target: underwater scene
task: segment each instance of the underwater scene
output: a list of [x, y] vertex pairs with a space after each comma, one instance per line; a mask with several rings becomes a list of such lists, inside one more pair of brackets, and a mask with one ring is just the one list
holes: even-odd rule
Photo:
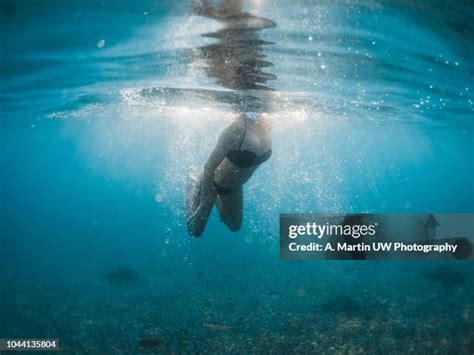
[[[0, 339], [58, 339], [61, 352], [78, 354], [197, 353], [454, 354], [474, 354], [474, 260], [363, 261], [351, 260], [284, 260], [280, 258], [279, 214], [340, 213], [474, 213], [474, 1], [370, 0], [227, 0], [217, 1], [193, 0], [0, 0]], [[225, 154], [218, 148], [226, 144], [235, 147]]]

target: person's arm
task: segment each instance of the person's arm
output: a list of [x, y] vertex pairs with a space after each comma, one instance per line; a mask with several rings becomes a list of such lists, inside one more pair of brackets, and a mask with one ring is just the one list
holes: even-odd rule
[[204, 169], [201, 184], [201, 196], [200, 207], [212, 207], [215, 197], [214, 179], [216, 170], [231, 149], [235, 148], [241, 140], [243, 132], [243, 124], [241, 120], [238, 120], [225, 129], [220, 136], [217, 144], [205, 165], [204, 164]]

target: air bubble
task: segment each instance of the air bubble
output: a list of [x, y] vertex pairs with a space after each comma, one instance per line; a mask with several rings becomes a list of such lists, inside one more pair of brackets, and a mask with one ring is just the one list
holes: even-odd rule
[[158, 203], [162, 203], [164, 201], [164, 197], [162, 193], [157, 193], [155, 196], [155, 201]]

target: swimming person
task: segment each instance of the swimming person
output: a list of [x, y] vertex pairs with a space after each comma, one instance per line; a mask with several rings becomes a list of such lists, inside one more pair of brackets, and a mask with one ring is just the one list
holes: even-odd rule
[[260, 115], [253, 113], [243, 113], [221, 133], [217, 144], [204, 167], [203, 173], [200, 177], [195, 169], [191, 172], [188, 180], [187, 223], [189, 233], [198, 238], [202, 233], [215, 203], [222, 221], [233, 231], [239, 230], [242, 224], [243, 206], [243, 184], [247, 182], [259, 166], [271, 157], [271, 120], [266, 114]]
[[274, 74], [266, 73], [262, 69], [273, 65], [264, 56], [262, 46], [272, 44], [259, 38], [258, 30], [276, 26], [273, 21], [242, 12], [244, 0], [224, 0], [215, 8], [206, 1], [193, 1], [193, 13], [216, 19], [224, 23], [224, 27], [212, 33], [203, 34], [203, 36], [217, 39], [214, 43], [190, 50], [189, 54], [190, 60], [205, 60], [207, 64], [205, 70], [209, 78], [214, 79], [217, 84], [232, 90], [235, 95], [232, 100], [228, 96], [214, 98], [225, 104], [231, 104], [237, 114], [237, 118], [221, 133], [217, 144], [206, 163], [202, 174], [195, 168], [189, 173], [188, 180], [186, 206], [186, 218], [188, 230], [191, 235], [197, 237], [203, 233], [212, 209], [216, 206], [221, 219], [232, 232], [241, 229], [243, 213], [243, 185], [248, 181], [259, 166], [271, 157], [271, 120], [268, 111], [267, 93], [273, 90], [264, 84], [277, 78]]

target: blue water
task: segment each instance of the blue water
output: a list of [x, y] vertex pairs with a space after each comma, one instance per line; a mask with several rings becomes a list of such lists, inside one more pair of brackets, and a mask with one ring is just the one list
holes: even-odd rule
[[[187, 1], [116, 0], [110, 1], [0, 1], [0, 136], [0, 282], [0, 337], [54, 337], [70, 352], [136, 353], [140, 339], [153, 336], [160, 340], [148, 350], [164, 352], [284, 352], [410, 352], [472, 353], [474, 348], [473, 263], [427, 263], [283, 262], [278, 257], [278, 213], [417, 212], [474, 212], [474, 102], [474, 7], [471, 2], [339, 1], [255, 1], [247, 6], [251, 12], [275, 21], [278, 26], [260, 31], [252, 40], [265, 65], [264, 89], [250, 96], [273, 118], [273, 155], [244, 187], [245, 209], [243, 230], [231, 234], [213, 213], [203, 237], [193, 241], [186, 232], [183, 208], [187, 170], [192, 165], [203, 166], [221, 131], [249, 101], [248, 89], [220, 81], [219, 65], [203, 59], [200, 50], [212, 48], [220, 39], [202, 35], [219, 32], [223, 24], [189, 14]], [[442, 265], [461, 277], [455, 282], [422, 276]], [[122, 267], [133, 272], [134, 277], [115, 279], [105, 276]]]

